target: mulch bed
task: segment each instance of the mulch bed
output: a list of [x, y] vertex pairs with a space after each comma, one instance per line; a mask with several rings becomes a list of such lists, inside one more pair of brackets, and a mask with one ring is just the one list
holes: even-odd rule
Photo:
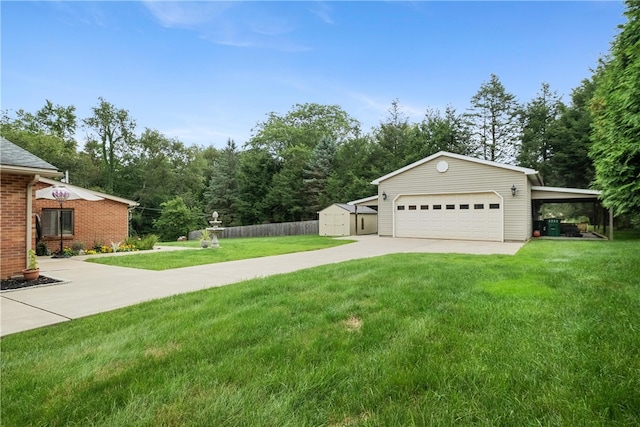
[[27, 281], [21, 278], [11, 279], [5, 279], [1, 280], [0, 290], [11, 290], [31, 287], [57, 283], [62, 282], [61, 280], [55, 279], [40, 275], [37, 280]]

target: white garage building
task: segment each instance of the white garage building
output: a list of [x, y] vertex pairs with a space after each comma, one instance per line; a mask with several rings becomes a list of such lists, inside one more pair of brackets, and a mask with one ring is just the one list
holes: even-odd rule
[[378, 188], [378, 196], [352, 202], [350, 204], [368, 206], [377, 205], [378, 217], [378, 232], [380, 236], [494, 241], [526, 241], [532, 236], [533, 222], [537, 215], [533, 208], [552, 199], [566, 201], [579, 200], [597, 203], [598, 191], [545, 187], [541, 176], [536, 170], [483, 160], [446, 152], [440, 152], [372, 181]]

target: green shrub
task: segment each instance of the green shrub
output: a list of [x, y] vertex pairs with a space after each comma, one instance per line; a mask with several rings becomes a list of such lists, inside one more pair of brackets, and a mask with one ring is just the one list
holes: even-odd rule
[[141, 241], [141, 245], [137, 247], [142, 250], [152, 250], [153, 248], [157, 243], [159, 239], [157, 235], [153, 234], [152, 234], [145, 236]]
[[36, 248], [36, 255], [39, 256], [47, 256], [51, 255], [51, 253], [47, 246], [44, 242], [41, 241], [37, 243]]
[[133, 247], [138, 250], [152, 250], [155, 245], [159, 240], [157, 236], [153, 234], [150, 234], [142, 238], [136, 237], [129, 237], [124, 241], [124, 245]]

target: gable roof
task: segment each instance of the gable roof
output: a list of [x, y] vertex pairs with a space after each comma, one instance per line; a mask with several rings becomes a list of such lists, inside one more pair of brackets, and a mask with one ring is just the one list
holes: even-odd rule
[[441, 151], [428, 157], [422, 159], [379, 178], [371, 182], [371, 184], [378, 185], [382, 182], [397, 175], [440, 157], [447, 157], [476, 163], [499, 168], [520, 172], [528, 176], [531, 181], [536, 185], [544, 185], [542, 178], [536, 170], [527, 168], [500, 163], [471, 157], [444, 151]]
[[[66, 183], [63, 184], [71, 189], [79, 189], [85, 192], [87, 192], [99, 197], [117, 202], [126, 204], [130, 207], [134, 207], [139, 206], [138, 202], [96, 191], [87, 189], [82, 187], [76, 186]], [[57, 185], [62, 182], [54, 180], [40, 177], [39, 182], [50, 185]]]
[[366, 206], [368, 202], [373, 202], [375, 201], [377, 203], [372, 203], [369, 205], [373, 205], [377, 206], [378, 196], [379, 195], [373, 195], [375, 196], [371, 196], [364, 198], [360, 199], [351, 201], [346, 204], [351, 205], [359, 205]]
[[357, 209], [357, 213], [360, 214], [377, 214], [377, 211], [368, 207], [364, 206], [358, 206], [347, 204], [339, 203], [335, 203], [335, 205], [349, 212], [350, 213], [356, 213], [356, 207]]
[[47, 176], [59, 176], [61, 174], [56, 167], [17, 145], [0, 136], [0, 170], [20, 174], [41, 174]]

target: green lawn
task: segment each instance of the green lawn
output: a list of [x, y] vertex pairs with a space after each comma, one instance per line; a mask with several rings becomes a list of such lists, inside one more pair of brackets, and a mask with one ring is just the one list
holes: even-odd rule
[[640, 244], [638, 240], [606, 242], [536, 241], [528, 243], [515, 257], [442, 254], [400, 254], [331, 265], [178, 296], [2, 338], [1, 424], [8, 426], [86, 426], [359, 426], [464, 425], [509, 426], [547, 425], [578, 426], [637, 426], [640, 422]]
[[169, 242], [159, 243], [160, 246], [180, 246], [198, 249], [163, 252], [138, 252], [125, 256], [104, 256], [88, 259], [86, 261], [116, 266], [155, 270], [162, 270], [261, 257], [321, 249], [349, 243], [353, 241], [314, 235], [254, 238], [220, 239], [221, 249], [200, 249], [200, 241]]

